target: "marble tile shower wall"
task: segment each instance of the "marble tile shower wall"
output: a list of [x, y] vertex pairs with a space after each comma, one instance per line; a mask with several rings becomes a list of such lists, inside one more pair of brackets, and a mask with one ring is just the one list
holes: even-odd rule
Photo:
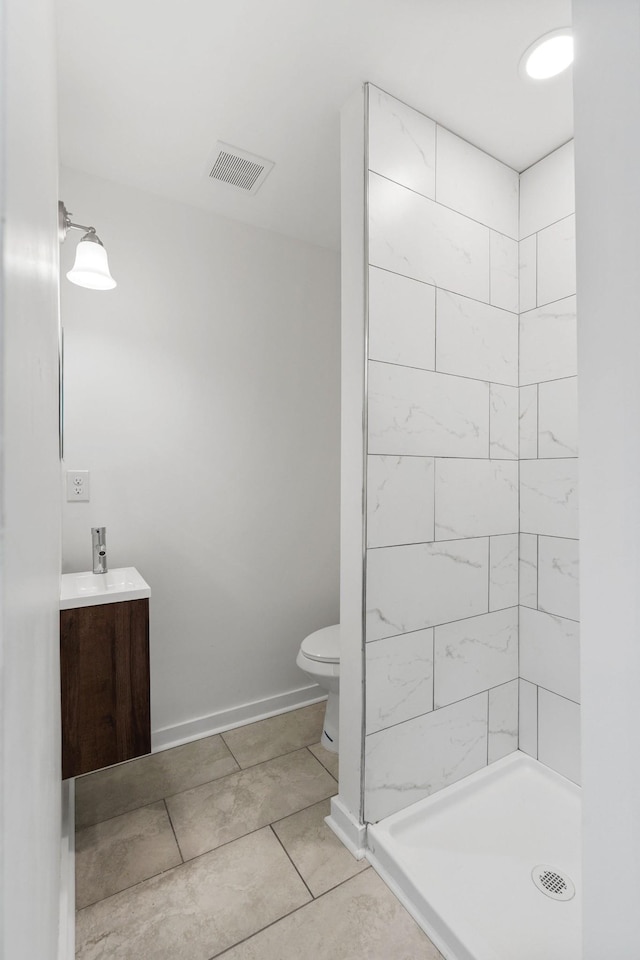
[[574, 186], [573, 143], [568, 143], [523, 173], [520, 182], [520, 490], [520, 748], [574, 781], [579, 781], [579, 656], [577, 454], [577, 375]]
[[[397, 100], [369, 86], [369, 306], [367, 504], [365, 818], [374, 822], [518, 748], [519, 367], [518, 174]], [[536, 375], [535, 331], [531, 331], [530, 372]], [[541, 496], [556, 489], [550, 476]], [[538, 476], [528, 489], [545, 481]]]

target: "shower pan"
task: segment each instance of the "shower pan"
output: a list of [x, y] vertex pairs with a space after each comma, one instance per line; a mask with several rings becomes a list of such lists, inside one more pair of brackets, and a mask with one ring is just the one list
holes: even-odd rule
[[541, 960], [580, 960], [580, 792], [577, 786], [521, 752], [515, 752], [484, 769], [368, 828], [368, 859], [445, 955], [460, 960]]

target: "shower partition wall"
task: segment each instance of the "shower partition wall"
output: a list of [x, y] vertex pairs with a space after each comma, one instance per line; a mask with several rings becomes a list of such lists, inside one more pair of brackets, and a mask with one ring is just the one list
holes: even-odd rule
[[367, 84], [343, 111], [343, 415], [341, 765], [340, 795], [332, 809], [332, 822], [355, 850], [365, 845], [363, 826], [391, 815], [519, 749], [518, 706], [522, 749], [577, 781], [578, 646], [577, 601], [575, 259], [572, 144], [566, 145], [521, 175], [377, 87]]

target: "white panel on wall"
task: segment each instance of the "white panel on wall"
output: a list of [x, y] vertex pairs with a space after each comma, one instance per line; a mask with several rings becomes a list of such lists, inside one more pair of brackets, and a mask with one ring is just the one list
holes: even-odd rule
[[522, 606], [520, 610], [520, 674], [522, 678], [575, 701], [580, 700], [579, 683], [579, 626], [575, 621], [566, 619]]
[[367, 564], [367, 640], [371, 641], [486, 612], [488, 607], [488, 538], [470, 540], [380, 548], [369, 552]]
[[491, 763], [513, 752], [518, 749], [518, 680], [515, 679], [489, 691], [488, 756], [488, 762]]
[[546, 612], [575, 620], [579, 620], [579, 542], [575, 540], [541, 536], [539, 540], [538, 565], [539, 591], [538, 609]]
[[434, 636], [434, 706], [438, 708], [470, 696], [516, 678], [518, 673], [518, 608], [507, 609], [437, 627]]
[[436, 296], [436, 369], [440, 372], [518, 386], [518, 320], [516, 314], [461, 296], [438, 289]]
[[535, 234], [519, 242], [519, 311], [523, 313], [535, 308], [537, 304], [537, 239]]
[[421, 799], [485, 766], [487, 761], [488, 693], [484, 693], [366, 737], [365, 746], [366, 762], [365, 817], [368, 822], [375, 822]]
[[574, 146], [572, 140], [523, 172], [520, 176], [520, 237], [524, 238], [573, 213], [575, 209], [574, 186]]
[[490, 536], [490, 566], [489, 611], [507, 608], [518, 604], [518, 568], [519, 554], [518, 534]]
[[538, 403], [539, 457], [545, 458], [578, 456], [578, 399], [577, 376], [565, 379], [555, 380], [540, 384], [538, 388]]
[[489, 447], [489, 387], [488, 383], [371, 361], [369, 365], [369, 453], [426, 456], [452, 456], [487, 457]]
[[395, 637], [374, 641], [366, 645], [366, 733], [372, 733], [431, 711], [433, 707], [433, 627]]
[[369, 168], [374, 171], [428, 197], [434, 198], [435, 186], [435, 148], [436, 126], [434, 121], [370, 84], [369, 86]]
[[437, 540], [484, 536], [494, 534], [514, 533], [518, 531], [518, 464], [514, 461], [492, 460], [437, 459], [435, 465], [435, 534]]
[[367, 479], [367, 541], [369, 547], [430, 541], [434, 539], [434, 462], [432, 458], [412, 457], [369, 456]]
[[537, 236], [537, 304], [541, 305], [573, 295], [576, 291], [576, 255], [575, 232], [575, 216], [571, 215], [539, 232]]
[[538, 741], [537, 733], [538, 723], [537, 705], [538, 697], [538, 687], [527, 681], [519, 679], [519, 749], [537, 759]]
[[519, 601], [521, 605], [537, 609], [538, 601], [538, 573], [537, 568], [538, 536], [529, 534], [520, 534], [519, 539], [520, 549], [519, 562]]
[[370, 359], [434, 370], [435, 365], [435, 287], [388, 271], [375, 268], [369, 268], [369, 355]]
[[387, 179], [371, 173], [369, 180], [369, 262], [373, 265], [487, 302], [489, 301], [489, 230], [480, 224]]
[[519, 177], [517, 172], [446, 129], [438, 125], [437, 134], [436, 161], [437, 165], [436, 200], [514, 239], [518, 239], [518, 211]]
[[576, 783], [580, 784], [580, 705], [544, 689], [540, 688], [538, 692], [538, 759], [545, 764]]
[[578, 538], [578, 460], [574, 459], [522, 460], [520, 464], [520, 528], [523, 532], [571, 538]]
[[577, 375], [576, 298], [572, 296], [549, 305], [537, 308], [520, 316], [520, 385], [574, 376]]
[[533, 384], [519, 388], [519, 449], [520, 459], [536, 459], [538, 455], [538, 384]]
[[518, 459], [519, 442], [519, 393], [518, 388], [500, 384], [490, 383], [490, 457], [496, 459]]
[[492, 304], [515, 313], [519, 310], [518, 242], [502, 234], [491, 230], [490, 237], [490, 298]]

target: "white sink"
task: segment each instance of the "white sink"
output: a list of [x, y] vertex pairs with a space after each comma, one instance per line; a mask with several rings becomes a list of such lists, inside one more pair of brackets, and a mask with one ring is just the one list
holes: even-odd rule
[[61, 580], [60, 610], [100, 604], [122, 602], [150, 597], [152, 590], [134, 567], [110, 569], [106, 574], [94, 574], [90, 572], [63, 574]]

